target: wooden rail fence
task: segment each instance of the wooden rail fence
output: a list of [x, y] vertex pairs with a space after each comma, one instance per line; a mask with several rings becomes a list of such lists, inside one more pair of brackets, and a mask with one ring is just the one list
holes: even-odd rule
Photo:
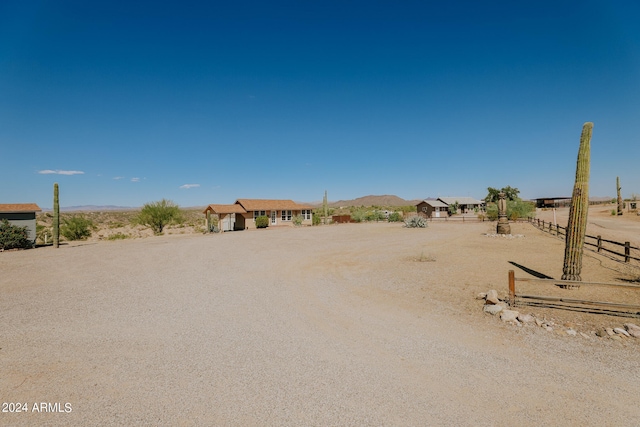
[[634, 289], [640, 291], [640, 285], [621, 283], [593, 282], [572, 281], [548, 279], [530, 278], [516, 278], [513, 270], [509, 270], [508, 276], [509, 280], [509, 302], [512, 307], [523, 306], [534, 306], [548, 308], [554, 308], [591, 313], [640, 318], [640, 306], [629, 304], [610, 302], [584, 300], [566, 297], [533, 295], [524, 294], [516, 292], [516, 282], [532, 282], [555, 286], [578, 284], [581, 286], [601, 286], [618, 287]]
[[[600, 235], [596, 236], [586, 235], [585, 242], [585, 247], [596, 252], [601, 253], [605, 252], [623, 258], [625, 263], [632, 261], [640, 261], [640, 248], [631, 245], [628, 241], [623, 243], [602, 238]], [[538, 218], [530, 218], [528, 221], [541, 230], [556, 236], [561, 237], [566, 236], [566, 228], [551, 222], [547, 222]], [[622, 247], [625, 252], [621, 252], [618, 247]], [[619, 261], [619, 259], [613, 258]]]

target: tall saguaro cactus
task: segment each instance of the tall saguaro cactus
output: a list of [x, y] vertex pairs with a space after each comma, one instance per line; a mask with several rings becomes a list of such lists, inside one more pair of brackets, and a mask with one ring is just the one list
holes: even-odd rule
[[[593, 127], [593, 122], [587, 122], [583, 126], [577, 160], [576, 175], [569, 214], [569, 218], [566, 233], [566, 238], [564, 262], [562, 280], [566, 280], [581, 281], [582, 258], [586, 231], [589, 201], [590, 150], [590, 144]], [[577, 289], [580, 285], [563, 285], [562, 287], [570, 289]]]
[[616, 180], [617, 194], [617, 215], [623, 215], [623, 201], [621, 195], [621, 190], [619, 177], [618, 176]]
[[54, 183], [54, 188], [53, 211], [53, 244], [55, 248], [59, 248], [59, 227], [60, 223], [59, 212], [59, 188], [58, 183]]
[[325, 189], [325, 192], [323, 202], [323, 207], [324, 223], [326, 226], [327, 222], [328, 210], [328, 205], [327, 192]]

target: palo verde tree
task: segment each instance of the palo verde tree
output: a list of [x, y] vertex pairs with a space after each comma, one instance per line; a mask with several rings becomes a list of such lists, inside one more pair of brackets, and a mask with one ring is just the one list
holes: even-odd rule
[[171, 201], [169, 200], [163, 199], [160, 201], [152, 202], [144, 204], [143, 208], [134, 221], [137, 224], [148, 226], [153, 230], [154, 234], [158, 235], [162, 233], [165, 226], [174, 223], [178, 223], [182, 221], [182, 215], [179, 206]]
[[[581, 276], [582, 258], [587, 225], [589, 193], [590, 159], [590, 144], [593, 127], [593, 123], [587, 122], [583, 126], [578, 154], [575, 180], [569, 213], [569, 218], [566, 233], [565, 254], [564, 259], [562, 280], [566, 280], [581, 281]], [[580, 285], [564, 285], [563, 287], [570, 289], [577, 289]]]
[[499, 198], [499, 193], [501, 192], [505, 193], [506, 200], [511, 201], [519, 200], [519, 194], [520, 192], [518, 188], [514, 188], [507, 186], [501, 189], [497, 189], [492, 187], [488, 187], [488, 194], [485, 198], [485, 203], [497, 203]]

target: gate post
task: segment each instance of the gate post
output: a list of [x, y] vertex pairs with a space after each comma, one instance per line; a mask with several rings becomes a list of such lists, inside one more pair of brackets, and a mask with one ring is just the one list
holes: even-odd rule
[[515, 279], [514, 270], [509, 270], [508, 274], [509, 282], [509, 303], [510, 307], [514, 307], [515, 303]]

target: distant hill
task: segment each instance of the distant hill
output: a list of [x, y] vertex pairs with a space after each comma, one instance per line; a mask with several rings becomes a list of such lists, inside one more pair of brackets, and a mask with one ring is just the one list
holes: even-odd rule
[[359, 206], [404, 206], [417, 204], [420, 200], [406, 200], [394, 195], [370, 195], [350, 200], [341, 200], [333, 202], [329, 202], [329, 206], [334, 207]]
[[[140, 209], [139, 207], [131, 207], [108, 205], [104, 206], [94, 205], [84, 205], [80, 206], [76, 206], [60, 207], [60, 211], [67, 212], [88, 212], [111, 211], [126, 211]], [[52, 208], [43, 208], [43, 211], [52, 211]]]

